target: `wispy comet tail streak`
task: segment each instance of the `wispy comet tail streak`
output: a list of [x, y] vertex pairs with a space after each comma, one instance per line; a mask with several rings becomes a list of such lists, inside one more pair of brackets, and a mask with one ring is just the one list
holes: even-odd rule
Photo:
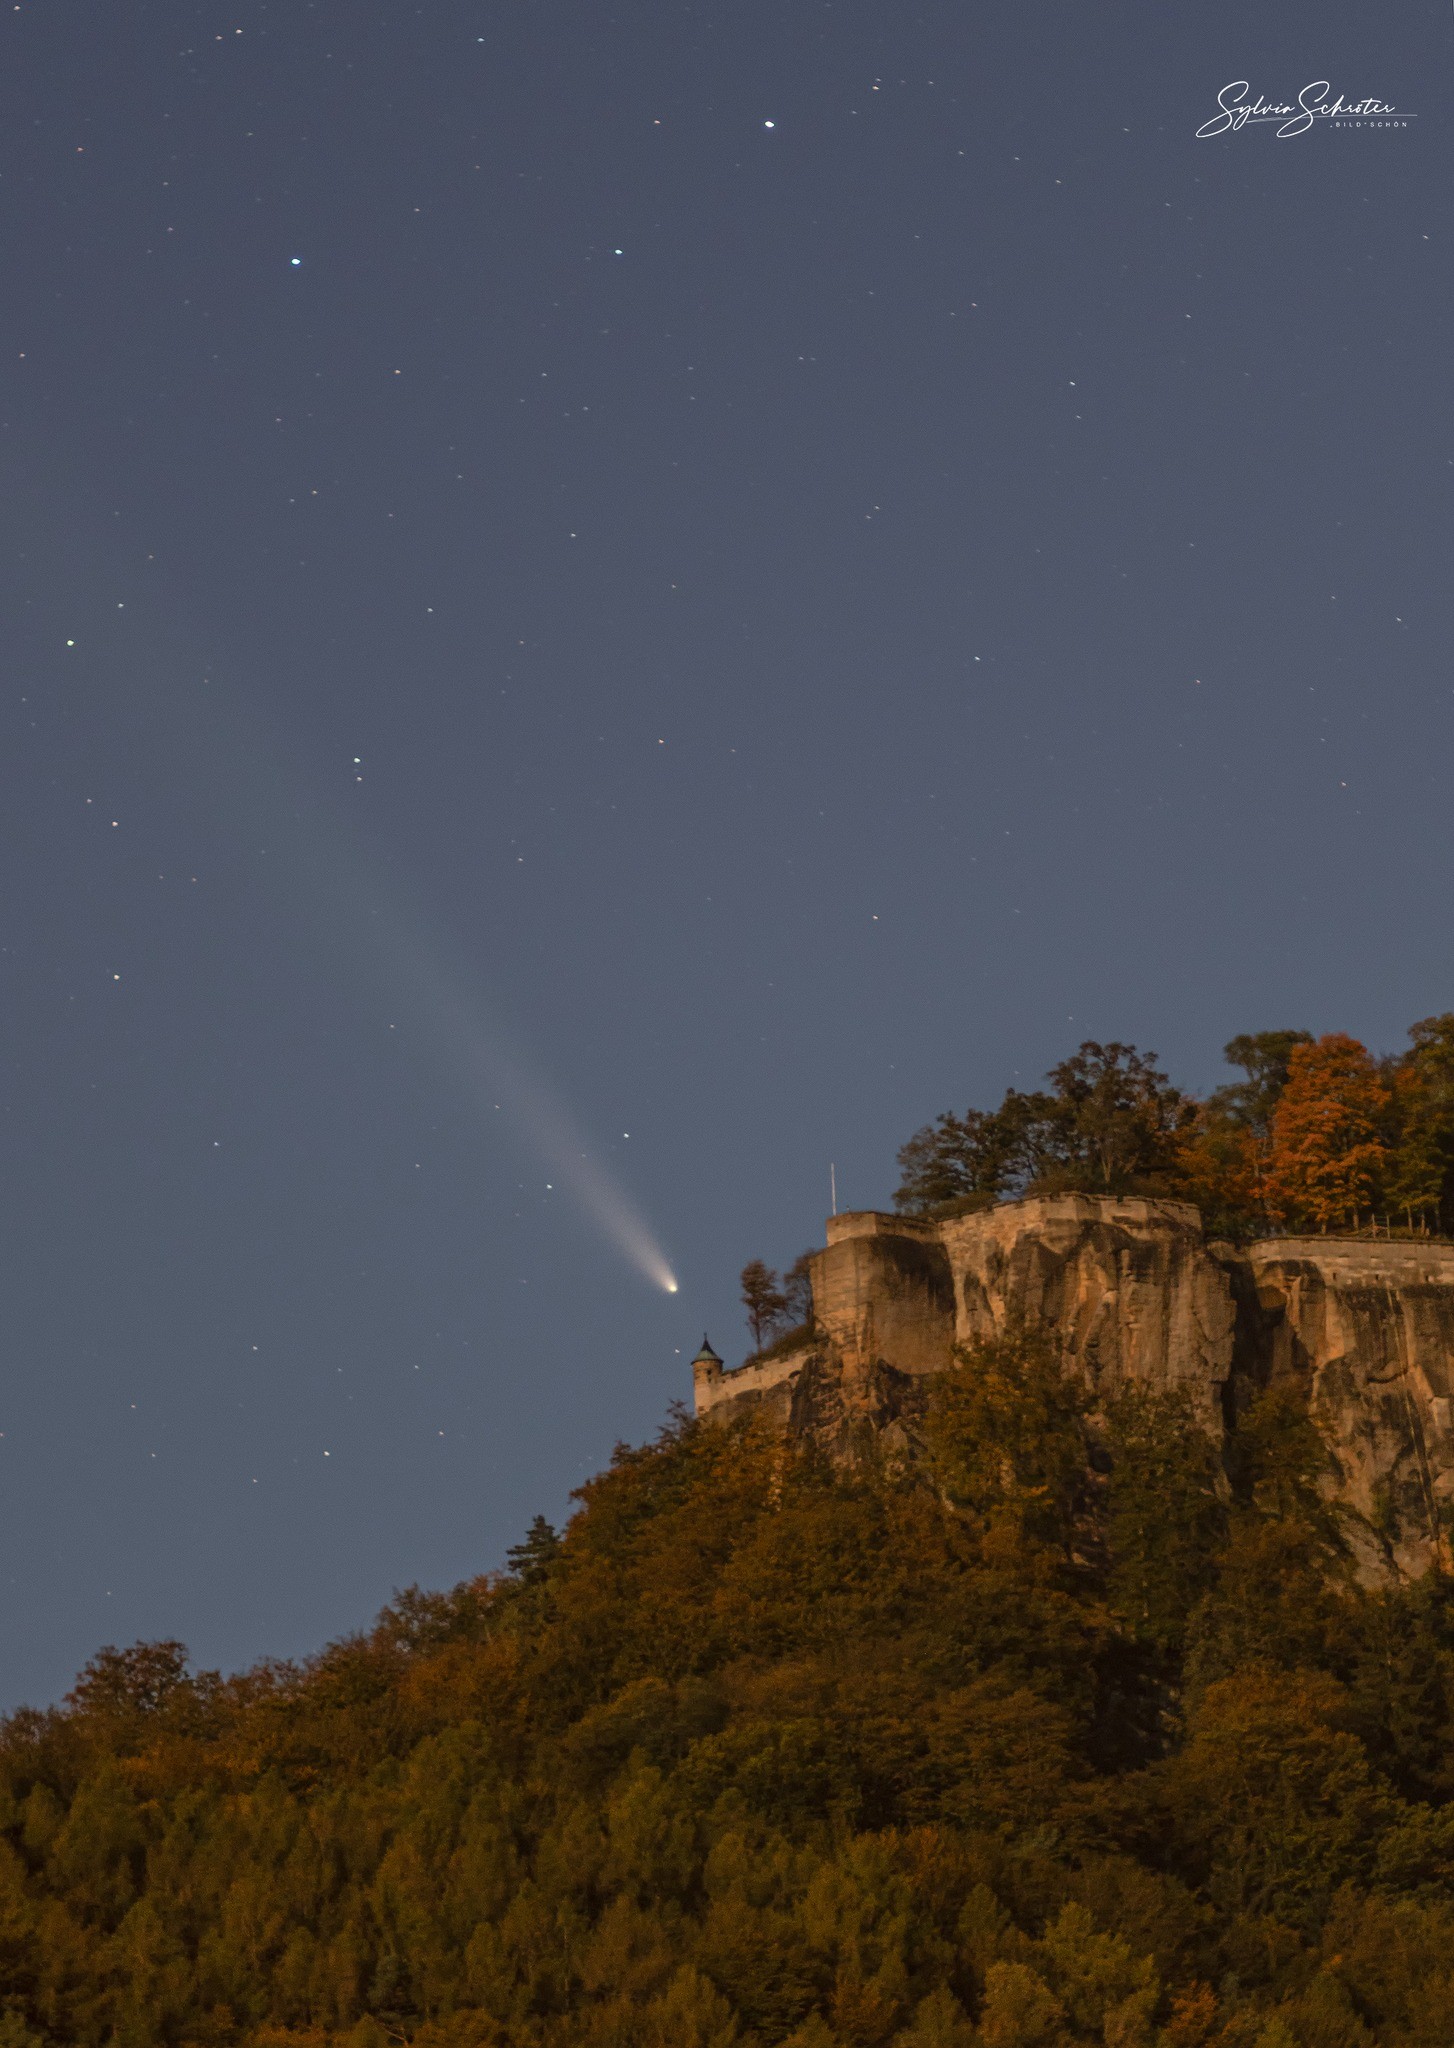
[[647, 1281], [671, 1295], [679, 1291], [678, 1282], [656, 1237], [624, 1189], [592, 1154], [571, 1115], [543, 1080], [529, 1072], [519, 1057], [504, 1050], [498, 1034], [485, 1031], [480, 1022], [480, 1005], [470, 1000], [397, 919], [385, 938], [375, 922], [371, 934], [395, 951], [407, 981], [448, 1052], [464, 1072], [477, 1107], [488, 1116], [498, 1108], [507, 1113], [549, 1167], [555, 1183], [571, 1194], [607, 1239]]
[[[495, 1088], [524, 1132], [550, 1164], [553, 1172], [607, 1237], [648, 1281], [670, 1294], [678, 1291], [678, 1284], [662, 1249], [625, 1191], [588, 1152], [567, 1111], [535, 1080], [526, 1078], [511, 1062], [490, 1057], [488, 1070], [477, 1077]], [[482, 1066], [486, 1057], [482, 1049], [477, 1056]]]
[[462, 1075], [479, 1109], [493, 1123], [497, 1107], [506, 1112], [549, 1169], [554, 1182], [571, 1193], [604, 1236], [650, 1284], [674, 1295], [679, 1284], [652, 1230], [607, 1168], [595, 1159], [577, 1125], [551, 1088], [513, 1051], [480, 993], [441, 963], [447, 941], [432, 944], [420, 937], [421, 917], [377, 868], [352, 831], [288, 766], [294, 749], [284, 738], [264, 734], [254, 713], [231, 693], [198, 653], [202, 687], [158, 685], [157, 708], [165, 715], [170, 747], [207, 795], [207, 820], [214, 826], [221, 809], [236, 829], [253, 835], [264, 818], [270, 845], [291, 848], [295, 878], [289, 900], [311, 897], [329, 922], [351, 931], [360, 956], [383, 970], [393, 1003], [407, 1004], [457, 1076]]

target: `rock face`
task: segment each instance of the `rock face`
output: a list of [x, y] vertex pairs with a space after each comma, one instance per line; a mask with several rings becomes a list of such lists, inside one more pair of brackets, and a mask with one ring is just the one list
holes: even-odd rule
[[1454, 1367], [1454, 1245], [1316, 1238], [1267, 1240], [1253, 1245], [1234, 1265], [1239, 1297], [1239, 1364], [1252, 1386], [1291, 1374], [1309, 1390], [1312, 1409], [1330, 1449], [1336, 1494], [1352, 1512], [1365, 1569], [1417, 1573], [1433, 1561], [1454, 1485], [1454, 1432], [1451, 1428], [1450, 1380]]
[[851, 1457], [867, 1428], [890, 1443], [912, 1444], [930, 1376], [950, 1364], [955, 1348], [1018, 1324], [1043, 1332], [1099, 1395], [1137, 1386], [1184, 1390], [1210, 1432], [1228, 1430], [1259, 1387], [1289, 1376], [1304, 1388], [1329, 1450], [1328, 1489], [1345, 1508], [1364, 1575], [1417, 1574], [1439, 1555], [1440, 1527], [1454, 1491], [1454, 1245], [1319, 1237], [1265, 1240], [1243, 1250], [1204, 1241], [1199, 1212], [1174, 1201], [1065, 1196], [1024, 1200], [940, 1222], [863, 1211], [829, 1219], [827, 1247], [812, 1260], [814, 1319], [810, 1334], [736, 1370], [698, 1369], [696, 1412], [724, 1420], [762, 1409], [786, 1428], [812, 1436], [835, 1457]]
[[1209, 1427], [1220, 1417], [1222, 1391], [1233, 1366], [1234, 1307], [1225, 1275], [1204, 1246], [1199, 1212], [1184, 1203], [1068, 1197], [1012, 1203], [941, 1226], [956, 1293], [956, 1342], [994, 1335], [1016, 1318], [1051, 1333], [1066, 1362], [1080, 1369], [1096, 1390], [1109, 1396], [1129, 1385], [1184, 1389]]

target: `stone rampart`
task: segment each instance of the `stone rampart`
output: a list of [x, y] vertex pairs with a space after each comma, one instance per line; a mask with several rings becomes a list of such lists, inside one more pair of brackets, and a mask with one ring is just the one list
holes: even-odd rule
[[1289, 1377], [1304, 1389], [1329, 1451], [1328, 1490], [1343, 1506], [1364, 1571], [1417, 1572], [1436, 1557], [1454, 1500], [1454, 1244], [1328, 1237], [1271, 1239], [1241, 1249], [1206, 1243], [1196, 1208], [1173, 1201], [1069, 1195], [1022, 1200], [939, 1221], [860, 1211], [829, 1219], [826, 1248], [810, 1262], [815, 1322], [800, 1345], [697, 1380], [697, 1412], [726, 1420], [764, 1406], [787, 1427], [814, 1435], [837, 1455], [850, 1456], [863, 1428], [911, 1440], [929, 1376], [950, 1364], [956, 1347], [1020, 1326], [1039, 1331], [1105, 1399], [1128, 1387], [1182, 1390], [1211, 1432], [1233, 1427], [1258, 1387]]

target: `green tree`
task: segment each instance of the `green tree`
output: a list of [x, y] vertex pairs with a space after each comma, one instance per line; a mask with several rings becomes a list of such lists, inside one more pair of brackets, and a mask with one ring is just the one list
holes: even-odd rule
[[1042, 1338], [1022, 1330], [959, 1349], [953, 1369], [938, 1376], [933, 1388], [927, 1430], [932, 1471], [947, 1500], [987, 1530], [996, 1526], [1031, 1544], [1069, 1554], [1076, 1513], [1086, 1485], [1087, 1459], [1083, 1420], [1089, 1404], [1089, 1393], [1079, 1378], [1066, 1372]]
[[894, 1199], [898, 1208], [916, 1213], [966, 1198], [988, 1201], [1025, 1192], [1082, 1189], [1111, 1193], [1166, 1184], [1176, 1165], [1177, 1137], [1194, 1113], [1194, 1107], [1156, 1066], [1156, 1056], [1119, 1042], [1088, 1041], [1048, 1073], [1051, 1089], [1026, 1093], [1011, 1088], [995, 1111], [946, 1112], [912, 1136], [898, 1154], [902, 1177]]
[[1278, 1381], [1261, 1393], [1241, 1415], [1226, 1450], [1233, 1495], [1211, 1589], [1189, 1616], [1185, 1673], [1194, 1691], [1243, 1667], [1329, 1665], [1345, 1670], [1354, 1651], [1349, 1579], [1351, 1563], [1340, 1514], [1324, 1493], [1330, 1454], [1309, 1411], [1305, 1391], [1290, 1381]]
[[1285, 1672], [1251, 1666], [1209, 1687], [1193, 1709], [1186, 1746], [1165, 1768], [1165, 1787], [1182, 1851], [1221, 1912], [1275, 1915], [1295, 1923], [1314, 1924], [1342, 1883], [1369, 1871], [1379, 1837], [1395, 1813], [1397, 1805], [1379, 1784], [1361, 1744], [1346, 1726], [1346, 1697], [1332, 1676], [1312, 1671]]
[[999, 1111], [944, 1112], [906, 1141], [897, 1155], [902, 1178], [894, 1198], [897, 1209], [920, 1212], [967, 1198], [983, 1198], [987, 1203], [1012, 1189], [1023, 1172], [1024, 1127], [1027, 1121], [1020, 1106], [1028, 1099], [1010, 1092]]
[[1413, 1217], [1434, 1217], [1438, 1229], [1454, 1231], [1454, 1013], [1422, 1020], [1410, 1028], [1411, 1051], [1393, 1066], [1391, 1079], [1396, 1136], [1386, 1178], [1386, 1198], [1391, 1207]]
[[532, 1520], [522, 1541], [508, 1548], [506, 1554], [511, 1572], [522, 1587], [529, 1589], [543, 1584], [560, 1555], [561, 1543], [554, 1526], [542, 1515], [537, 1514]]
[[1105, 1438], [1113, 1461], [1105, 1498], [1110, 1595], [1133, 1634], [1165, 1656], [1181, 1653], [1189, 1614], [1214, 1583], [1217, 1558], [1225, 1538], [1226, 1514], [1218, 1449], [1184, 1395], [1176, 1392], [1158, 1394], [1137, 1388], [1120, 1393], [1108, 1406]]
[[171, 1640], [138, 1643], [122, 1651], [110, 1645], [102, 1649], [86, 1664], [66, 1700], [80, 1713], [125, 1717], [157, 1713], [187, 1685], [188, 1652], [185, 1644]]
[[0, 2048], [700, 2048], [1445, 2048], [1454, 2035], [1454, 1597], [1444, 1576], [1377, 1590], [1358, 1583], [1324, 1494], [1330, 1452], [1290, 1376], [1238, 1416], [1224, 1485], [1198, 1415], [1170, 1397], [1127, 1393], [1103, 1406], [1050, 1349], [1012, 1330], [932, 1380], [908, 1418], [925, 1454], [833, 1464], [758, 1420], [700, 1426], [682, 1416], [583, 1486], [563, 1537], [538, 1517], [501, 1572], [395, 1598], [373, 1629], [302, 1661], [199, 1682], [176, 1644], [101, 1653], [63, 1707], [0, 1721]]
[[1049, 1072], [1065, 1135], [1066, 1166], [1087, 1176], [1103, 1192], [1114, 1192], [1165, 1173], [1172, 1163], [1175, 1135], [1191, 1114], [1192, 1105], [1157, 1067], [1155, 1053], [1144, 1054], [1130, 1044], [1085, 1041], [1076, 1053]]
[[1066, 2027], [1064, 2007], [1038, 1972], [1021, 1962], [996, 1962], [988, 1971], [979, 2027], [979, 2039], [984, 2048], [1072, 2048], [1072, 2037]]
[[1295, 1047], [1313, 1044], [1312, 1034], [1301, 1030], [1285, 1030], [1236, 1035], [1223, 1049], [1226, 1063], [1242, 1068], [1248, 1078], [1243, 1082], [1230, 1084], [1214, 1092], [1209, 1101], [1228, 1122], [1250, 1131], [1261, 1147], [1270, 1147], [1275, 1110], [1289, 1078], [1291, 1058]]

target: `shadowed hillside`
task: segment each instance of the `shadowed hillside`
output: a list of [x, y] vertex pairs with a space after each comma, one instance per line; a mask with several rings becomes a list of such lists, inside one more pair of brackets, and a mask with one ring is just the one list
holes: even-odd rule
[[334, 1645], [306, 1667], [191, 1677], [175, 1644], [103, 1652], [59, 1712], [13, 1716], [0, 1743], [0, 2044], [197, 2044], [197, 2048], [412, 2041], [424, 2048], [767, 2048], [1054, 2048], [1094, 2042], [1113, 2048], [1443, 2048], [1454, 2036], [1454, 1811], [1450, 1796], [1454, 1622], [1446, 1579], [1368, 1591], [1350, 1573], [1339, 1520], [1316, 1485], [1321, 1443], [1289, 1391], [1263, 1396], [1237, 1432], [1225, 1467], [1176, 1395], [1128, 1397], [1092, 1419], [1083, 1388], [1030, 1339], [982, 1346], [932, 1383], [922, 1457], [833, 1466], [759, 1422], [704, 1427], [682, 1420], [589, 1485], [563, 1537], [537, 1523], [504, 1577], [398, 1599], [368, 1636]]

